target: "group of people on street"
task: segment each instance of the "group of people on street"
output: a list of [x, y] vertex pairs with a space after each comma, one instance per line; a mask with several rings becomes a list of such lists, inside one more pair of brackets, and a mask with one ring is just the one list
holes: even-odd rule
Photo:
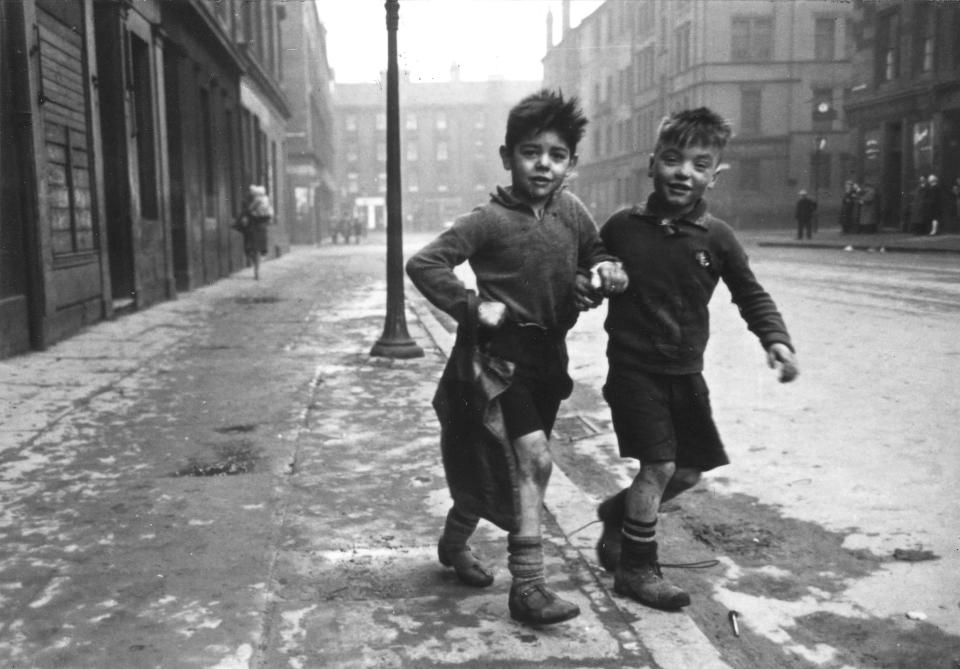
[[841, 200], [839, 215], [839, 225], [842, 234], [869, 233], [875, 233], [879, 231], [878, 214], [879, 197], [875, 187], [869, 183], [862, 185], [848, 179], [844, 184], [844, 190]]
[[332, 243], [336, 244], [341, 237], [345, 244], [349, 244], [352, 236], [355, 244], [359, 244], [361, 240], [366, 234], [366, 230], [362, 220], [359, 216], [343, 216], [332, 219], [330, 232]]
[[[437, 547], [438, 560], [468, 586], [487, 587], [495, 580], [490, 566], [468, 543], [482, 517], [507, 532], [510, 617], [533, 626], [562, 622], [580, 614], [579, 608], [546, 586], [541, 525], [542, 506], [552, 467], [550, 436], [560, 405], [572, 392], [565, 339], [580, 313], [607, 301], [606, 343], [609, 371], [604, 390], [621, 456], [639, 463], [632, 485], [603, 501], [596, 510], [603, 527], [596, 547], [599, 564], [614, 575], [614, 592], [658, 609], [675, 610], [690, 604], [690, 594], [663, 577], [657, 545], [659, 505], [696, 485], [702, 473], [730, 462], [712, 416], [702, 359], [709, 336], [708, 304], [719, 281], [723, 279], [748, 327], [759, 340], [781, 382], [793, 381], [798, 372], [795, 350], [779, 310], [753, 274], [745, 252], [729, 225], [709, 213], [705, 195], [724, 170], [721, 159], [732, 131], [726, 120], [706, 107], [675, 112], [661, 123], [647, 171], [654, 189], [646, 202], [618, 211], [598, 230], [590, 212], [564, 185], [577, 162], [577, 147], [588, 123], [577, 100], [546, 89], [523, 99], [509, 112], [500, 159], [511, 177], [509, 187], [498, 187], [489, 200], [463, 216], [406, 262], [407, 274], [425, 297], [459, 323], [456, 342], [433, 399], [440, 423], [441, 452], [452, 501]], [[468, 261], [476, 278], [476, 292], [465, 288], [453, 268]]]

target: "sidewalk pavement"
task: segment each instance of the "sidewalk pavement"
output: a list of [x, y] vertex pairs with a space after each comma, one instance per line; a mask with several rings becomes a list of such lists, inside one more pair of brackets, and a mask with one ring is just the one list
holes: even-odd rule
[[755, 231], [746, 230], [737, 233], [743, 240], [754, 242], [761, 246], [799, 247], [810, 248], [834, 248], [850, 251], [909, 253], [936, 253], [955, 254], [960, 253], [960, 234], [951, 233], [932, 236], [917, 235], [887, 230], [876, 233], [854, 234], [842, 234], [836, 227], [817, 232], [812, 239], [797, 240], [795, 230]]
[[496, 566], [496, 583], [485, 590], [466, 588], [436, 562], [435, 545], [449, 502], [437, 445], [438, 431], [430, 401], [453, 336], [412, 288], [407, 290], [407, 325], [426, 356], [408, 361], [369, 357], [369, 350], [382, 329], [386, 300], [382, 251], [359, 247], [298, 248], [261, 268], [261, 282], [252, 281], [250, 269], [157, 306], [91, 328], [48, 350], [0, 361], [0, 664], [7, 668], [270, 667], [626, 667], [722, 669], [728, 665], [686, 614], [652, 611], [612, 594], [612, 579], [596, 566], [593, 548], [600, 526], [589, 526], [597, 499], [579, 490], [557, 467], [544, 514], [547, 572], [550, 585], [581, 606], [581, 617], [538, 631], [510, 621], [504, 533], [483, 522], [472, 544]]

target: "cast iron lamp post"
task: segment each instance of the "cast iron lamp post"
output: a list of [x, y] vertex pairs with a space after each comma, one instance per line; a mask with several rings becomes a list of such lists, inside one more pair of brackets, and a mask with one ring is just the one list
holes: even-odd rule
[[405, 318], [401, 191], [397, 46], [396, 34], [399, 20], [399, 0], [387, 0], [385, 4], [388, 45], [387, 87], [386, 96], [387, 118], [387, 255], [386, 263], [387, 278], [387, 308], [383, 333], [370, 352], [372, 356], [396, 358], [407, 358], [422, 357], [425, 353], [408, 334]]

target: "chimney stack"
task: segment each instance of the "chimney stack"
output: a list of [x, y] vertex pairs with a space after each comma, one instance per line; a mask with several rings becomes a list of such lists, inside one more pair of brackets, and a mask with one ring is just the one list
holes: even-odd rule
[[570, 5], [570, 0], [562, 0], [562, 39], [566, 37], [571, 28]]
[[546, 49], [549, 51], [553, 46], [553, 17], [552, 10], [548, 10], [546, 20]]

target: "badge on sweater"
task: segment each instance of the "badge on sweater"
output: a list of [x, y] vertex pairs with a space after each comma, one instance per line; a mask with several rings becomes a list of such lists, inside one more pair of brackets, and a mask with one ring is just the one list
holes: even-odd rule
[[705, 250], [699, 250], [695, 252], [695, 258], [698, 264], [702, 267], [707, 268], [711, 267], [712, 263], [711, 257], [709, 251]]

